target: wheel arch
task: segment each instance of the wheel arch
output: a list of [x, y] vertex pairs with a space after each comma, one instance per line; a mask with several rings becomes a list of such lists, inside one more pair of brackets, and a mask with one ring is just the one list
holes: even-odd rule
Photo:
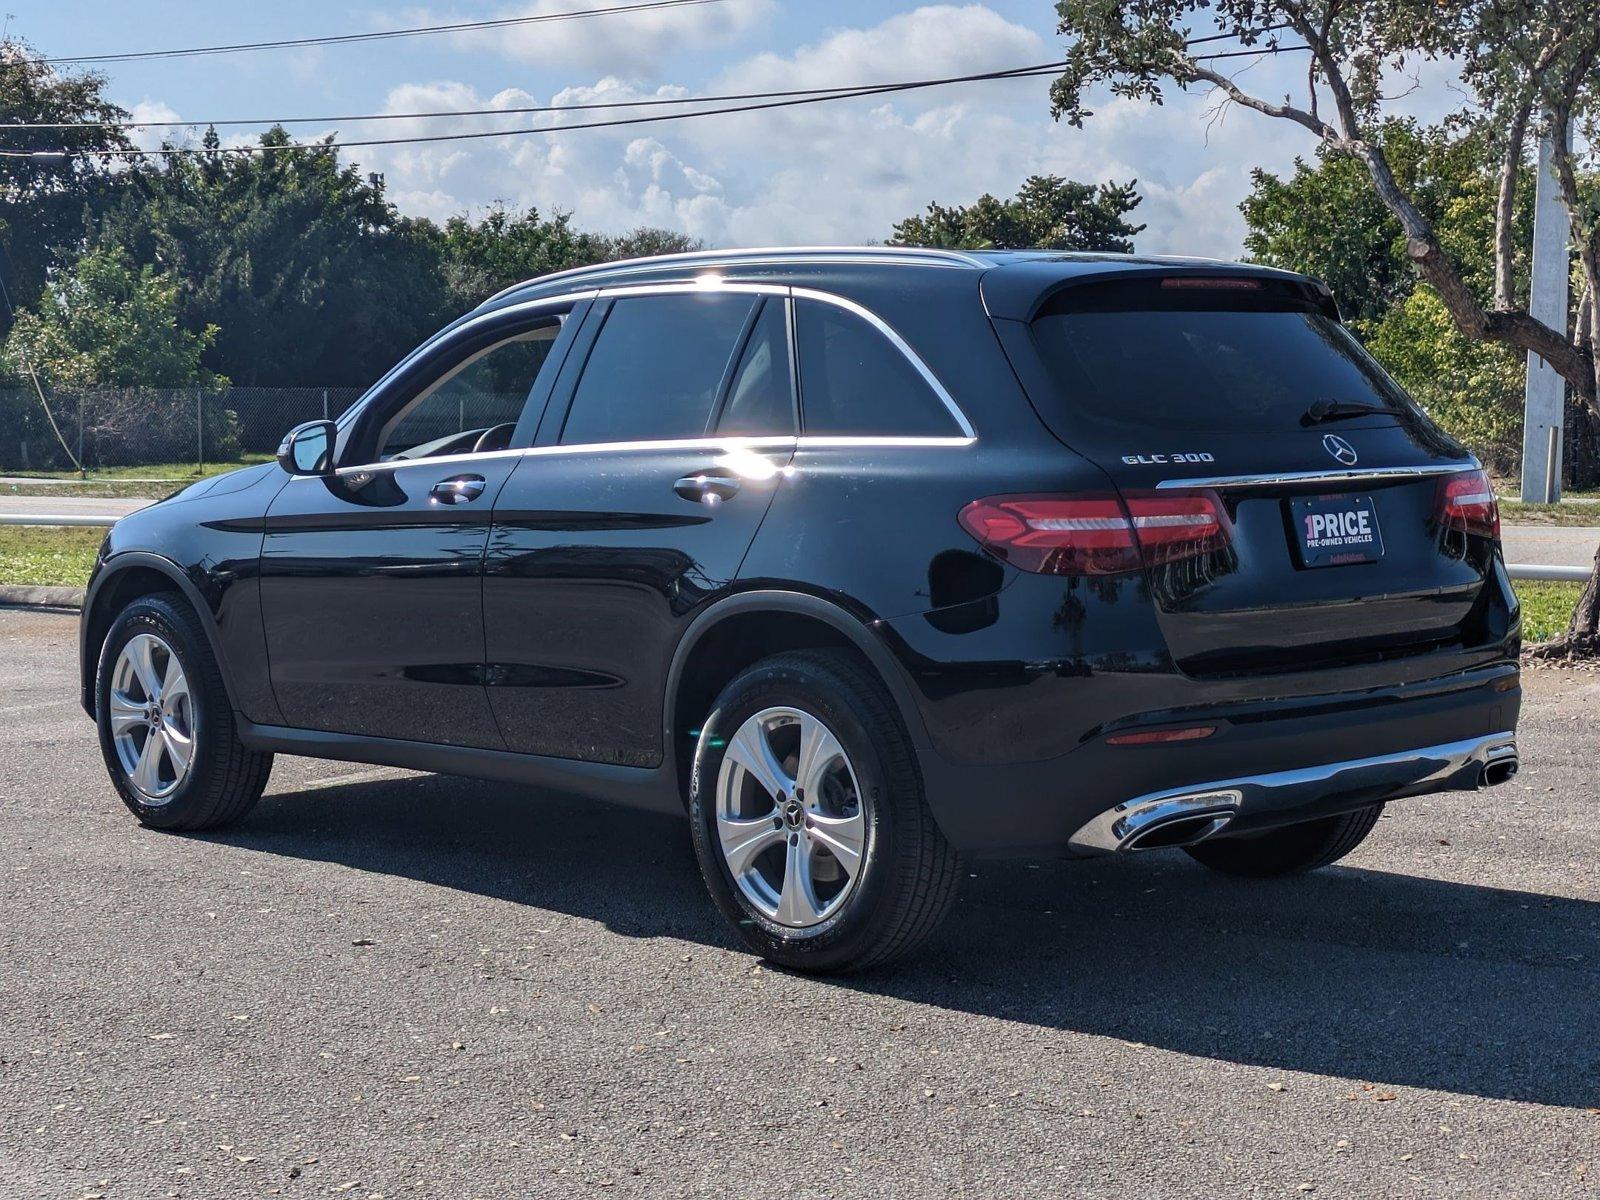
[[145, 551], [126, 551], [109, 558], [88, 587], [80, 620], [80, 702], [91, 718], [96, 717], [95, 682], [102, 647], [117, 614], [136, 598], [165, 592], [178, 593], [196, 616], [216, 658], [232, 707], [238, 709], [213, 612], [197, 587], [176, 563], [160, 555]]
[[681, 799], [686, 795], [693, 739], [714, 698], [734, 676], [762, 658], [789, 650], [831, 648], [850, 652], [885, 685], [919, 754], [927, 749], [927, 736], [908, 682], [887, 646], [872, 631], [865, 621], [837, 603], [807, 593], [765, 589], [740, 593], [713, 604], [693, 621], [679, 642], [666, 680], [663, 739]]

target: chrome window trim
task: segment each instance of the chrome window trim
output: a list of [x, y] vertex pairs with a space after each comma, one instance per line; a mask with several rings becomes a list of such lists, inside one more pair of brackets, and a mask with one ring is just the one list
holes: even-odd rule
[[962, 436], [883, 436], [861, 435], [843, 436], [821, 435], [816, 436], [804, 435], [798, 439], [799, 449], [840, 448], [967, 447], [975, 444], [977, 438]]
[[1187, 478], [1163, 480], [1156, 485], [1156, 489], [1218, 488], [1218, 489], [1286, 484], [1319, 483], [1348, 483], [1396, 478], [1414, 478], [1458, 473], [1480, 469], [1480, 464], [1475, 460], [1464, 462], [1418, 466], [1316, 471], [1288, 472]]
[[[456, 465], [508, 457], [537, 457], [582, 454], [620, 454], [682, 449], [701, 449], [723, 453], [742, 450], [860, 448], [964, 448], [975, 444], [976, 439], [956, 436], [756, 436], [704, 437], [550, 445], [392, 461], [337, 468], [335, 475], [350, 476], [422, 466]], [[293, 478], [322, 478], [318, 476], [296, 476]]]
[[778, 442], [810, 448], [867, 448], [971, 446], [978, 438], [969, 420], [931, 369], [898, 333], [871, 309], [833, 293], [783, 284], [724, 280], [713, 276], [699, 281], [625, 285], [588, 289], [532, 300], [477, 314], [427, 340], [411, 352], [338, 419], [341, 430], [367, 406], [370, 397], [411, 362], [442, 339], [467, 334], [485, 324], [596, 299], [649, 295], [728, 292], [809, 299], [844, 309], [866, 321], [895, 347], [936, 395], [962, 431], [960, 435], [808, 435], [774, 438], [697, 438], [591, 443], [536, 447], [361, 464], [337, 468], [336, 475], [354, 475], [424, 463], [441, 464], [473, 461], [489, 457], [531, 453], [619, 451], [699, 444], [721, 446], [729, 441], [745, 445]]

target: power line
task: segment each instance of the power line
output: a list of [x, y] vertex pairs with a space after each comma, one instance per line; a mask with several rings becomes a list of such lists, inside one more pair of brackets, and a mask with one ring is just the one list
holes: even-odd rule
[[[861, 92], [867, 89], [897, 87], [901, 84], [858, 84], [824, 88], [810, 88], [669, 98], [655, 97], [634, 100], [517, 107], [425, 111], [421, 112], [259, 119], [136, 121], [118, 122], [0, 123], [0, 133], [16, 130], [125, 129], [215, 127], [245, 125], [335, 124], [416, 119], [560, 113], [714, 103]], [[1053, 70], [1061, 64], [1043, 64]], [[1016, 68], [1020, 71], [1038, 68]]]
[[297, 150], [316, 151], [334, 149], [476, 140], [632, 126], [711, 116], [736, 114], [980, 81], [1033, 78], [1057, 73], [1065, 64], [1061, 61], [989, 72], [878, 85], [864, 85], [846, 90], [828, 90], [758, 103], [602, 121], [511, 130], [484, 130], [397, 138], [237, 146], [214, 151], [205, 147], [165, 147], [152, 150], [78, 151], [0, 151], [0, 157], [57, 160], [88, 157], [176, 157], [215, 153], [272, 153]]
[[637, 3], [608, 7], [392, 30], [246, 43], [238, 43], [165, 50], [135, 51], [76, 56], [56, 56], [34, 60], [43, 65], [107, 63], [225, 54], [248, 51], [343, 44], [508, 27], [602, 16], [722, 3], [726, 0], [643, 0]]
[[[0, 133], [14, 130], [141, 129], [247, 126], [326, 125], [407, 120], [545, 114], [748, 101], [805, 96], [823, 98], [831, 95], [868, 94], [874, 90], [905, 86], [898, 84], [871, 84], [677, 97], [658, 97], [621, 101], [390, 113], [264, 118], [103, 122], [11, 123], [0, 122]], [[1305, 50], [1308, 46], [1273, 46], [1194, 56], [1192, 62]], [[1221, 40], [1235, 35], [1221, 34], [1187, 40], [1185, 47]], [[1053, 69], [1063, 64], [1054, 63], [1032, 68], [1015, 68], [1015, 77], [1025, 78], [1023, 71]], [[1269, 32], [1284, 26], [1270, 26], [1256, 33]], [[962, 77], [939, 82], [955, 82], [978, 77]]]

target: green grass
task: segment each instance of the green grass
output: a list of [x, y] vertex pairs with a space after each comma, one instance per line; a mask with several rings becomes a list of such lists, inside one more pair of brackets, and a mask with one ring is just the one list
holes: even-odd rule
[[1522, 608], [1524, 642], [1531, 643], [1550, 640], [1566, 630], [1583, 587], [1582, 583], [1568, 582], [1518, 580], [1513, 583]]
[[[97, 528], [57, 528], [0, 526], [0, 584], [84, 586], [105, 531]], [[1578, 583], [1521, 580], [1514, 585], [1522, 606], [1525, 640], [1531, 643], [1548, 640], [1565, 631], [1583, 586]]]
[[83, 587], [86, 583], [100, 544], [107, 532], [102, 528], [79, 527], [57, 528], [18, 526], [0, 526], [0, 584], [17, 584]]
[[[109, 480], [169, 480], [187, 482], [250, 465], [271, 460], [273, 456], [265, 453], [244, 453], [237, 460], [225, 462], [207, 462], [201, 470], [193, 461], [90, 468], [85, 478], [89, 482], [101, 482]], [[18, 477], [79, 481], [78, 473], [74, 471], [48, 471], [17, 472], [0, 470], [0, 474]]]
[[206, 463], [202, 472], [194, 463], [164, 463], [92, 469], [83, 480], [74, 472], [13, 472], [0, 470], [0, 476], [19, 481], [0, 485], [0, 494], [134, 498], [160, 498], [187, 484], [219, 474], [271, 460], [272, 455], [248, 453], [235, 461]]
[[1503, 524], [1545, 525], [1581, 527], [1600, 526], [1600, 504], [1560, 504], [1556, 505], [1524, 504], [1517, 502], [1502, 502], [1499, 507]]

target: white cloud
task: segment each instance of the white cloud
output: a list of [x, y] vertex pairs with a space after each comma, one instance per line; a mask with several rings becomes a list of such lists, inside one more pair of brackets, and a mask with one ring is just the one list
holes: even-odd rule
[[[646, 72], [670, 54], [687, 49], [705, 49], [729, 43], [764, 24], [776, 10], [775, 0], [726, 0], [720, 3], [672, 7], [577, 19], [540, 21], [450, 35], [450, 42], [460, 50], [489, 51], [523, 63]], [[552, 15], [596, 6], [588, 0], [530, 0], [489, 13], [465, 17], [423, 9], [410, 10], [403, 21], [390, 20], [392, 25], [426, 25], [454, 23], [458, 21]]]
[[[1008, 195], [1031, 173], [1048, 173], [1091, 182], [1138, 180], [1144, 201], [1132, 217], [1149, 225], [1136, 241], [1142, 251], [1236, 257], [1245, 231], [1238, 209], [1254, 165], [1280, 171], [1316, 147], [1301, 128], [1236, 109], [1219, 113], [1214, 96], [1170, 90], [1163, 106], [1101, 95], [1085, 128], [1077, 130], [1049, 119], [1047, 79], [984, 83], [642, 126], [364, 151], [362, 162], [387, 173], [397, 203], [408, 211], [439, 215], [495, 202], [570, 210], [583, 228], [614, 232], [642, 224], [666, 225], [718, 245], [881, 241], [896, 222], [931, 202], [968, 203], [984, 192]], [[768, 52], [747, 57], [693, 90], [702, 94], [844, 84], [970, 73], [1051, 59], [1058, 49], [1039, 34], [979, 4], [924, 6], [864, 28], [838, 29], [784, 56]], [[439, 82], [395, 89], [389, 109], [515, 107], [541, 103], [515, 88], [487, 98], [463, 83]], [[545, 102], [572, 105], [693, 94], [683, 86], [644, 90], [614, 74], [566, 90]], [[427, 130], [569, 126], [642, 113], [639, 109], [429, 122]], [[1244, 79], [1261, 94], [1280, 95], [1301, 83], [1300, 66], [1284, 58], [1245, 69]], [[396, 122], [388, 130], [397, 135], [423, 131], [422, 122]], [[1425, 90], [1435, 105], [1443, 85], [1430, 77]]]
[[[131, 121], [171, 122], [182, 119], [179, 113], [163, 102], [146, 98], [131, 106], [129, 110]], [[130, 129], [128, 133], [129, 139], [141, 149], [152, 150], [160, 147], [164, 140], [177, 142], [185, 131], [180, 129], [158, 127], [156, 128]]]

